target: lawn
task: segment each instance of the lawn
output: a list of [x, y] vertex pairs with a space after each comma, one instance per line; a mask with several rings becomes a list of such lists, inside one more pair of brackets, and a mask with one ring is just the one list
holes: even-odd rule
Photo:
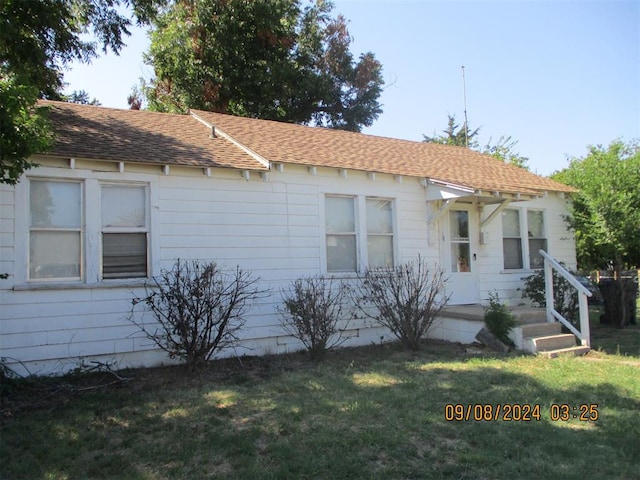
[[[302, 354], [216, 361], [195, 376], [181, 366], [121, 372], [128, 380], [121, 382], [109, 372], [3, 386], [0, 468], [1, 479], [190, 479], [219, 478], [260, 479], [373, 478], [396, 479], [441, 478], [474, 479], [554, 478], [563, 479], [627, 479], [640, 477], [640, 326], [617, 330], [593, 325], [594, 350], [584, 357], [563, 357], [552, 360], [522, 355], [495, 356], [481, 349], [430, 341], [417, 353], [402, 350], [397, 343], [334, 351], [321, 363], [313, 364]], [[470, 407], [470, 420], [446, 421], [447, 404], [458, 404], [466, 416], [467, 405], [486, 405], [492, 415], [501, 404], [498, 420], [473, 421], [477, 409]], [[540, 419], [518, 420], [522, 408], [539, 405]], [[597, 420], [579, 420], [582, 404], [589, 415], [597, 412]], [[512, 421], [503, 419], [504, 410], [511, 410]]]

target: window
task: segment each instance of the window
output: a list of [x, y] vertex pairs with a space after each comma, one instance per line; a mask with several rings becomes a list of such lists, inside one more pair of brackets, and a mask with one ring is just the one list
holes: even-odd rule
[[528, 210], [527, 213], [528, 235], [529, 243], [529, 258], [530, 268], [543, 268], [545, 262], [539, 253], [539, 250], [547, 251], [547, 241], [545, 237], [545, 233], [543, 212], [541, 211]]
[[[543, 267], [543, 259], [538, 253], [540, 249], [547, 251], [547, 242], [545, 230], [544, 212], [536, 210], [505, 209], [502, 214], [504, 269], [521, 269], [528, 268], [535, 269]], [[526, 223], [526, 230], [522, 228]], [[524, 242], [525, 237], [528, 241]]]
[[350, 196], [325, 196], [325, 203], [327, 272], [357, 272], [363, 265], [371, 268], [388, 267], [394, 265], [394, 247], [393, 204], [392, 200], [372, 197]]
[[393, 227], [392, 204], [391, 200], [384, 199], [366, 198], [367, 218], [367, 241], [368, 263], [368, 268], [377, 268], [393, 266]]
[[451, 272], [470, 272], [471, 263], [470, 258], [469, 216], [469, 211], [459, 210], [454, 211], [450, 211], [450, 227], [451, 249]]
[[29, 194], [29, 279], [50, 280], [56, 279], [73, 280], [80, 280], [82, 273], [82, 184], [75, 182], [64, 182], [31, 180]]
[[103, 279], [147, 277], [147, 223], [146, 188], [142, 186], [127, 186], [103, 185], [101, 198], [102, 222], [102, 275]]
[[520, 214], [519, 210], [511, 209], [505, 209], [502, 213], [503, 241], [503, 247], [504, 269], [523, 269], [522, 244], [520, 222]]
[[31, 177], [26, 184], [23, 197], [28, 203], [28, 218], [22, 228], [28, 234], [24, 252], [27, 259], [26, 280], [31, 282], [82, 281], [94, 283], [109, 279], [144, 278], [149, 275], [149, 239], [150, 231], [149, 184], [101, 183], [98, 178], [90, 177], [76, 180]]
[[355, 272], [357, 269], [357, 261], [355, 209], [355, 197], [341, 197], [327, 196], [325, 200], [326, 224], [327, 268], [328, 272]]

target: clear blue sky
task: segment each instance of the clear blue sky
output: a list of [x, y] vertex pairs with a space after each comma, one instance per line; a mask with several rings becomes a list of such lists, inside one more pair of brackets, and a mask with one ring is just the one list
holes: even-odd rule
[[[589, 144], [607, 144], [618, 137], [626, 141], [640, 137], [640, 1], [448, 1], [395, 1], [335, 0], [334, 14], [341, 13], [348, 19], [354, 56], [371, 50], [382, 63], [386, 87], [380, 99], [384, 113], [363, 133], [421, 141], [424, 135], [439, 134], [446, 126], [448, 114], [455, 115], [461, 125], [464, 120], [463, 84], [461, 65], [465, 66], [468, 117], [471, 128], [481, 127], [479, 139], [482, 145], [505, 134], [518, 141], [516, 151], [530, 159], [529, 166], [537, 173], [547, 175], [567, 165], [567, 156], [585, 156]], [[152, 69], [142, 63], [142, 52], [147, 48], [148, 40], [144, 30], [136, 29], [121, 55], [108, 54], [97, 59], [90, 65], [73, 65], [65, 75], [68, 91], [85, 89], [107, 107], [127, 108], [126, 97], [140, 77], [151, 78]]]

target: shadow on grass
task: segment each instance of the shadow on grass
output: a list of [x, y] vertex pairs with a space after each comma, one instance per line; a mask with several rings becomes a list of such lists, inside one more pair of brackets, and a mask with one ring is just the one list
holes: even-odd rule
[[[51, 409], [31, 412], [6, 422], [2, 434], [2, 478], [341, 478], [613, 478], [632, 478], [638, 471], [640, 423], [640, 388], [634, 367], [570, 358], [547, 360], [529, 357], [464, 359], [455, 348], [408, 353], [390, 345], [339, 351], [322, 364], [311, 365], [300, 355], [246, 361], [244, 367], [186, 377], [180, 368], [147, 370], [134, 373], [141, 376], [132, 384], [87, 395]], [[542, 417], [539, 421], [445, 421], [445, 404], [540, 405]], [[598, 421], [551, 421], [551, 404], [569, 404], [571, 416], [580, 414], [580, 405], [598, 404]]]

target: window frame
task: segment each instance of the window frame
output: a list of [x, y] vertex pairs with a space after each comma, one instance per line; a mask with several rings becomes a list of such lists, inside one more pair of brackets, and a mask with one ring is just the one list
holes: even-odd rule
[[[322, 251], [323, 255], [321, 268], [323, 273], [334, 276], [352, 276], [362, 272], [369, 266], [369, 254], [368, 241], [370, 236], [387, 237], [392, 237], [392, 266], [397, 265], [397, 224], [396, 199], [392, 197], [375, 195], [349, 194], [327, 192], [321, 194], [322, 214], [321, 224], [324, 226]], [[329, 255], [327, 241], [327, 236], [336, 234], [327, 232], [327, 218], [329, 214], [326, 207], [326, 199], [330, 197], [345, 197], [353, 199], [355, 214], [356, 270], [329, 270]], [[392, 231], [389, 233], [369, 233], [368, 229], [367, 208], [367, 200], [378, 200], [389, 201], [391, 204], [391, 227]]]
[[[544, 265], [532, 266], [532, 255], [537, 255], [537, 252], [531, 252], [531, 240], [544, 240], [547, 252], [549, 247], [548, 234], [548, 223], [546, 210], [541, 208], [515, 207], [517, 208], [506, 208], [505, 211], [509, 210], [518, 212], [520, 237], [506, 237], [504, 234], [504, 225], [502, 226], [503, 258], [503, 263], [502, 268], [504, 272], [509, 273], [523, 271], [540, 270]], [[520, 242], [521, 258], [522, 267], [516, 268], [507, 268], [504, 263], [505, 262], [504, 249], [504, 239], [514, 239], [518, 238]], [[539, 212], [542, 216], [542, 237], [533, 237], [529, 235], [529, 212]]]
[[[43, 166], [26, 173], [25, 177], [15, 187], [15, 258], [19, 260], [15, 264], [13, 274], [15, 290], [70, 288], [90, 288], [104, 286], [132, 286], [143, 285], [160, 272], [160, 257], [158, 204], [158, 175], [129, 172], [125, 175], [121, 173]], [[74, 182], [82, 184], [82, 209], [81, 259], [82, 277], [73, 279], [31, 279], [29, 273], [30, 227], [30, 193], [29, 185], [32, 180]], [[146, 187], [147, 253], [147, 277], [108, 279], [102, 279], [101, 204], [101, 183], [127, 186], [142, 185]]]
[[[27, 191], [27, 246], [26, 277], [29, 282], [36, 283], [48, 283], [79, 282], [83, 280], [85, 271], [84, 251], [85, 229], [84, 219], [85, 215], [84, 208], [84, 186], [83, 182], [73, 179], [59, 178], [45, 178], [31, 177], [26, 181]], [[80, 239], [78, 252], [78, 257], [79, 275], [70, 277], [37, 277], [31, 278], [31, 267], [32, 233], [36, 232], [78, 232]], [[33, 182], [67, 184], [74, 184], [79, 186], [79, 193], [80, 207], [78, 223], [78, 227], [50, 226], [32, 226], [31, 194]]]
[[[100, 277], [102, 281], [106, 282], [137, 279], [143, 278], [147, 279], [150, 278], [150, 254], [149, 256], [150, 246], [149, 216], [150, 210], [149, 205], [150, 201], [149, 188], [148, 184], [133, 182], [100, 182], [100, 231]], [[146, 246], [146, 271], [145, 276], [135, 276], [105, 277], [104, 270], [104, 234], [129, 234], [131, 233], [144, 233]], [[144, 192], [144, 226], [104, 226], [102, 222], [103, 206], [102, 202], [104, 187], [137, 188], [142, 188]]]

